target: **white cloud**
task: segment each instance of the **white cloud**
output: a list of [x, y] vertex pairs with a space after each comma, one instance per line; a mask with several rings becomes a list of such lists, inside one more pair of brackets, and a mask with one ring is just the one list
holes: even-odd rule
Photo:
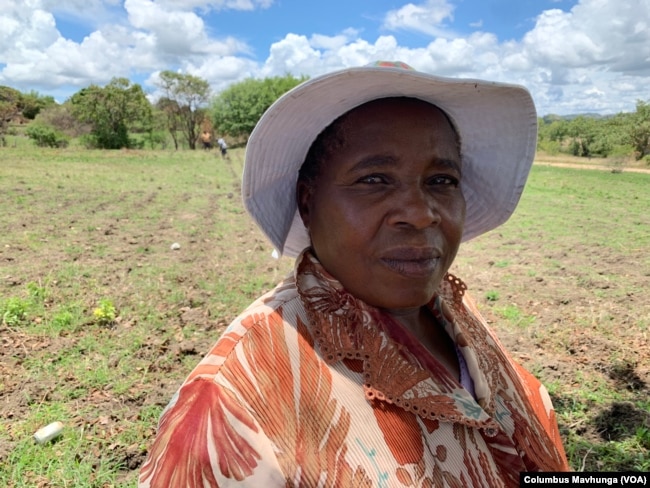
[[198, 54], [209, 55], [227, 55], [247, 50], [246, 45], [231, 37], [223, 41], [216, 41], [208, 36], [204, 22], [196, 13], [169, 10], [150, 0], [125, 0], [124, 7], [128, 14], [128, 18], [132, 26], [153, 35], [157, 51], [169, 62], [176, 63], [178, 59], [188, 55]]
[[409, 3], [398, 9], [388, 12], [384, 20], [384, 27], [389, 30], [410, 30], [419, 32], [434, 36], [441, 36], [446, 37], [452, 35], [447, 29], [444, 23], [445, 20], [453, 20], [453, 13], [454, 7], [448, 0], [428, 0], [421, 4], [417, 4]]
[[[182, 68], [178, 70], [179, 72], [188, 73], [209, 81], [211, 86], [212, 92], [216, 93], [226, 88], [233, 83], [245, 78], [256, 76], [259, 72], [259, 66], [253, 61], [232, 56], [212, 56], [199, 65], [195, 65], [190, 62], [184, 64]], [[143, 83], [150, 93], [149, 98], [154, 102], [162, 95], [157, 85], [159, 80], [159, 75], [160, 71], [154, 71]]]
[[262, 69], [261, 77], [276, 75], [282, 75], [288, 72], [298, 75], [305, 73], [311, 74], [318, 71], [318, 67], [321, 63], [321, 53], [315, 48], [311, 46], [309, 40], [304, 36], [290, 33], [286, 35], [284, 39], [273, 44], [270, 48], [270, 53]]
[[[390, 11], [377, 22], [377, 32], [391, 30], [391, 35], [372, 34], [366, 26], [362, 30], [351, 17], [348, 22], [349, 28], [335, 32], [310, 31], [307, 27], [288, 33], [271, 44], [259, 60], [252, 57], [250, 47], [241, 39], [228, 34], [228, 25], [207, 25], [207, 14], [227, 9], [260, 10], [272, 7], [272, 0], [24, 0], [20, 6], [16, 0], [0, 0], [0, 83], [26, 90], [72, 85], [78, 89], [91, 83], [106, 83], [114, 76], [139, 77], [150, 88], [159, 70], [176, 69], [208, 79], [216, 92], [245, 77], [292, 74], [313, 76], [335, 69], [366, 64], [378, 60], [401, 60], [421, 70], [442, 75], [489, 79], [524, 84], [531, 90], [541, 114], [592, 111], [613, 112], [632, 110], [637, 99], [647, 99], [650, 73], [650, 3], [646, 0], [581, 0], [569, 11], [555, 9], [540, 11], [532, 28], [519, 40], [499, 41], [497, 35], [487, 32], [459, 35], [453, 32], [454, 11], [453, 0], [421, 0]], [[73, 17], [91, 33], [78, 42], [62, 37], [55, 23], [61, 12]], [[416, 32], [426, 41], [416, 48], [400, 45], [400, 34], [405, 31]], [[225, 36], [218, 38], [212, 33], [218, 28]]]
[[411, 51], [406, 49], [400, 48], [396, 39], [392, 36], [380, 36], [373, 44], [362, 39], [358, 39], [354, 42], [342, 47], [335, 52], [327, 54], [331, 65], [337, 60], [340, 60], [340, 67], [346, 67], [361, 66], [369, 64], [378, 60], [391, 60], [400, 59], [407, 63], [412, 61], [410, 58]]
[[585, 90], [585, 95], [592, 97], [603, 97], [605, 96], [605, 92], [601, 90], [594, 86], [593, 86]]
[[523, 45], [533, 60], [540, 63], [551, 63], [569, 67], [580, 67], [605, 62], [608, 57], [605, 46], [594, 39], [590, 32], [584, 30], [583, 26], [576, 26], [574, 15], [560, 10], [549, 10], [540, 15], [533, 30], [526, 34], [523, 41]]
[[[150, 0], [125, 0], [123, 5], [127, 15], [121, 23], [106, 23], [79, 42], [63, 38], [57, 29], [54, 16], [41, 8], [41, 3], [36, 0], [27, 0], [27, 8], [7, 10], [0, 14], [0, 62], [6, 65], [0, 72], [0, 83], [43, 88], [52, 88], [62, 84], [82, 87], [92, 83], [102, 84], [117, 76], [129, 77], [132, 73], [149, 72], [174, 66], [198, 66], [222, 58], [229, 59], [235, 54], [248, 52], [249, 46], [233, 37], [218, 39], [211, 38], [201, 17], [194, 12], [169, 10]], [[81, 15], [94, 9], [100, 9], [113, 2], [86, 2], [67, 0], [56, 7]]]
[[19, 62], [25, 54], [30, 55], [55, 42], [60, 36], [55, 24], [52, 14], [43, 10], [37, 6], [31, 9], [21, 8], [10, 2], [6, 9], [0, 13], [0, 63]]
[[[545, 11], [538, 16], [534, 28], [524, 36], [521, 45], [522, 68], [532, 67], [533, 71], [546, 73], [547, 77], [542, 83], [534, 85], [536, 93], [553, 93], [549, 86], [562, 85], [562, 110], [583, 110], [587, 107], [596, 111], [616, 112], [631, 109], [634, 98], [647, 98], [647, 79], [642, 78], [650, 75], [650, 3], [645, 0], [630, 0], [626, 2], [618, 2], [614, 0], [582, 0], [568, 12], [556, 10]], [[627, 80], [624, 85], [628, 88], [623, 92], [619, 89], [621, 79]], [[542, 104], [553, 101], [540, 96]]]
[[536, 26], [524, 37], [523, 45], [534, 61], [568, 67], [580, 67], [597, 65], [606, 66], [610, 70], [633, 73], [639, 71], [650, 75], [650, 3], [646, 0], [631, 0], [624, 2], [616, 2], [612, 0], [584, 0], [568, 12], [553, 10], [544, 12], [537, 19]]
[[55, 86], [59, 84], [67, 84], [83, 86], [92, 83], [100, 83], [114, 76], [128, 76], [131, 63], [135, 57], [133, 50], [121, 44], [106, 38], [102, 32], [94, 32], [81, 43], [76, 43], [61, 37], [42, 51], [23, 51], [26, 56], [22, 63], [10, 63], [3, 71], [3, 76], [17, 81], [32, 82], [36, 80], [43, 86]]
[[157, 0], [156, 3], [163, 7], [178, 10], [191, 10], [195, 9], [208, 10], [222, 10], [229, 9], [234, 10], [251, 11], [260, 8], [269, 8], [274, 2], [274, 0]]
[[93, 14], [106, 10], [106, 8], [115, 7], [119, 7], [122, 1], [118, 0], [44, 0], [37, 2], [34, 0], [28, 0], [28, 4], [40, 3], [44, 9], [52, 11], [74, 13], [78, 15]]
[[71, 19], [86, 24], [90, 27], [118, 22], [123, 11], [122, 6], [123, 0], [27, 0], [27, 4], [39, 4], [42, 9], [52, 13], [58, 18]]
[[338, 35], [330, 36], [319, 34], [313, 34], [310, 39], [310, 45], [316, 48], [321, 49], [334, 50], [344, 46], [354, 39], [358, 38], [359, 32], [354, 29], [347, 29]]
[[215, 56], [208, 61], [196, 66], [191, 64], [186, 65], [185, 71], [189, 73], [209, 81], [214, 94], [225, 89], [232, 84], [245, 78], [254, 77], [258, 76], [259, 72], [259, 65], [255, 62], [249, 59], [232, 56], [219, 57]]

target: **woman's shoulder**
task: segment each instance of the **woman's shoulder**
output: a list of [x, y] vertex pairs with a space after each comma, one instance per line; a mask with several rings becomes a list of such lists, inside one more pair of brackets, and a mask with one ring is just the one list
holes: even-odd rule
[[211, 349], [186, 379], [186, 383], [198, 377], [215, 377], [224, 366], [232, 362], [241, 362], [242, 354], [265, 354], [270, 342], [287, 341], [286, 336], [296, 330], [296, 324], [301, 320], [306, 320], [305, 311], [295, 286], [294, 278], [287, 278], [270, 291], [261, 296], [252, 303], [238, 316], [228, 326]]

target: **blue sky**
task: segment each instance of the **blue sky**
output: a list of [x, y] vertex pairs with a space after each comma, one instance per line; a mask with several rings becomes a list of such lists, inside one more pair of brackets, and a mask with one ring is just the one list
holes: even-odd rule
[[60, 102], [90, 83], [102, 85], [115, 76], [123, 76], [141, 84], [153, 99], [157, 94], [156, 81], [159, 71], [169, 69], [195, 74], [209, 81], [215, 93], [244, 78], [291, 74], [313, 76], [336, 69], [369, 63], [378, 59], [401, 60], [422, 71], [443, 75], [519, 83], [529, 87], [541, 115], [593, 112], [610, 113], [633, 110], [637, 100], [650, 100], [650, 4], [649, 0], [431, 0], [337, 0], [319, 1], [297, 0], [0, 0], [0, 85], [52, 95]]

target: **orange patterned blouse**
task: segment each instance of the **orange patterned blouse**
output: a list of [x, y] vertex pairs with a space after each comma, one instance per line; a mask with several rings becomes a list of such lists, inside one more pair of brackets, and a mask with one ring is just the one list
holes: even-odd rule
[[297, 259], [295, 272], [272, 291], [256, 301], [230, 325], [216, 344], [189, 376], [161, 416], [158, 433], [140, 474], [139, 487], [388, 487], [516, 487], [521, 471], [565, 471], [568, 467], [549, 396], [540, 382], [510, 358], [470, 301], [462, 282], [449, 274], [428, 306], [456, 344], [473, 382], [473, 395], [429, 354], [405, 345], [408, 332], [392, 330], [401, 326], [379, 310], [352, 297], [328, 274], [308, 250]]

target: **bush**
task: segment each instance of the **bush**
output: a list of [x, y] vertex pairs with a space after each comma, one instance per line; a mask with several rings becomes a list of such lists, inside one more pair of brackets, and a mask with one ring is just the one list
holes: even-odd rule
[[556, 155], [561, 152], [562, 148], [560, 142], [556, 141], [551, 141], [546, 140], [538, 142], [538, 150], [543, 151], [550, 155]]
[[115, 131], [108, 130], [95, 131], [94, 129], [92, 133], [83, 135], [79, 138], [83, 146], [89, 149], [140, 149], [144, 147], [144, 141], [139, 141], [128, 134], [126, 127], [122, 127]]
[[143, 135], [143, 143], [145, 142], [149, 145], [152, 150], [159, 146], [160, 148], [165, 149], [167, 145], [167, 136], [166, 132], [162, 131], [157, 131], [153, 130]]
[[10, 326], [15, 326], [19, 325], [26, 320], [28, 305], [27, 301], [12, 297], [5, 302], [0, 304], [0, 324]]
[[91, 131], [91, 126], [76, 119], [72, 113], [71, 105], [67, 102], [66, 104], [49, 107], [42, 110], [37, 116], [35, 120], [36, 123], [44, 126], [51, 127], [69, 137], [76, 138]]
[[28, 126], [25, 132], [28, 137], [35, 142], [38, 147], [48, 147], [57, 148], [66, 147], [69, 142], [65, 136], [54, 128], [48, 126], [37, 124], [35, 124]]
[[618, 158], [632, 158], [634, 154], [634, 150], [631, 146], [627, 145], [614, 145], [608, 155], [609, 157]]

